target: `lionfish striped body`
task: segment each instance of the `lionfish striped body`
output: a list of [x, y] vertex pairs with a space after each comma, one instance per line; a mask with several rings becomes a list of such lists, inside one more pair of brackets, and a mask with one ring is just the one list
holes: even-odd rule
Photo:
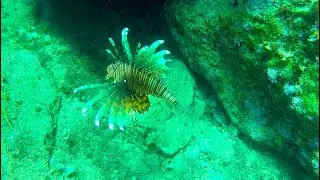
[[135, 56], [132, 56], [130, 47], [127, 40], [128, 28], [124, 28], [122, 32], [122, 45], [125, 57], [121, 56], [115, 46], [113, 39], [109, 37], [109, 40], [114, 50], [112, 51], [108, 49], [105, 51], [116, 61], [107, 67], [106, 81], [113, 80], [112, 83], [85, 85], [75, 89], [74, 91], [77, 92], [80, 90], [95, 88], [101, 88], [104, 90], [85, 105], [82, 111], [85, 116], [88, 108], [100, 100], [106, 98], [102, 106], [98, 112], [95, 119], [95, 124], [99, 127], [101, 118], [108, 115], [109, 127], [112, 131], [116, 120], [121, 131], [125, 129], [123, 127], [127, 121], [131, 119], [135, 112], [142, 113], [146, 112], [150, 106], [148, 95], [152, 95], [163, 98], [176, 104], [176, 100], [161, 81], [161, 77], [168, 68], [164, 63], [168, 60], [163, 57], [171, 52], [163, 50], [156, 52], [157, 47], [165, 41], [161, 40], [156, 41], [150, 45], [150, 47], [147, 46], [140, 48], [140, 43], [138, 44]]

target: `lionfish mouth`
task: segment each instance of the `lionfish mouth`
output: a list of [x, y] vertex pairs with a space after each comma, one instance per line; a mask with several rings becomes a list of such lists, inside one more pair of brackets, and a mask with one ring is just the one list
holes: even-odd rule
[[170, 93], [162, 82], [161, 78], [169, 68], [164, 64], [168, 61], [164, 56], [171, 53], [167, 50], [163, 50], [156, 52], [157, 47], [165, 41], [161, 40], [156, 41], [149, 46], [145, 46], [141, 48], [141, 44], [138, 43], [134, 56], [132, 55], [128, 40], [127, 41], [128, 28], [124, 28], [122, 31], [122, 38], [121, 40], [124, 53], [120, 54], [116, 48], [113, 39], [109, 37], [109, 41], [113, 48], [113, 51], [107, 48], [106, 51], [114, 60], [107, 68], [106, 80], [112, 80], [112, 83], [95, 84], [85, 85], [74, 89], [75, 93], [82, 90], [93, 89], [99, 89], [100, 93], [86, 103], [82, 110], [83, 115], [86, 116], [88, 110], [94, 105], [100, 102], [102, 105], [95, 117], [95, 125], [100, 126], [100, 120], [107, 117], [109, 129], [113, 130], [116, 122], [120, 130], [123, 130], [126, 123], [131, 120], [135, 113], [143, 113], [149, 110], [150, 104], [148, 96], [151, 95], [163, 98], [176, 104], [176, 98]]

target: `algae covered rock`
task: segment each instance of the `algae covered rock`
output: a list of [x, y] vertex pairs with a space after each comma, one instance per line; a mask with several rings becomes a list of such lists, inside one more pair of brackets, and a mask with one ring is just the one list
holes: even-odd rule
[[206, 0], [190, 1], [177, 0], [166, 3], [166, 18], [172, 34], [186, 61], [194, 71], [198, 73], [208, 81], [225, 109], [226, 113], [238, 128], [244, 137], [274, 150], [299, 161], [306, 170], [315, 174], [318, 170], [317, 165], [313, 163], [315, 158], [314, 153], [319, 147], [318, 143], [319, 129], [319, 104], [318, 73], [319, 65], [318, 48], [319, 44], [318, 35], [318, 1], [235, 1], [231, 0], [225, 1], [210, 1]]

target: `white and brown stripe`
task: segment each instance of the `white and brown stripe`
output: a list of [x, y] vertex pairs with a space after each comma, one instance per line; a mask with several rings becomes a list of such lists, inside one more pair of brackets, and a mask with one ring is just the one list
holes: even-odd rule
[[144, 71], [141, 67], [139, 68], [133, 64], [121, 63], [122, 62], [117, 62], [108, 66], [108, 73], [107, 77], [113, 77], [115, 81], [115, 82], [119, 83], [121, 82], [125, 82], [127, 87], [129, 91], [135, 95], [139, 96], [143, 96], [151, 94], [156, 96], [161, 97], [172, 102], [176, 105], [176, 100], [173, 95], [169, 92], [165, 86], [161, 81], [156, 74], [151, 71]]

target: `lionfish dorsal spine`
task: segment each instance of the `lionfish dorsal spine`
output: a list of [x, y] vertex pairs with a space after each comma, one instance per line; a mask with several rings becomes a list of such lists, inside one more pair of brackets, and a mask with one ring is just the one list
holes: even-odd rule
[[140, 41], [137, 45], [135, 53], [136, 55], [141, 47], [141, 45]]
[[146, 46], [142, 47], [142, 48], [138, 50], [138, 52], [135, 57], [135, 62], [136, 64], [140, 64], [140, 61], [143, 59], [144, 55], [146, 52], [148, 48], [148, 46]]
[[106, 49], [106, 51], [110, 56], [111, 54], [111, 58], [112, 57], [116, 60], [117, 60], [116, 56], [110, 49]]
[[121, 40], [123, 48], [128, 60], [130, 61], [128, 62], [132, 62], [133, 61], [133, 57], [131, 51], [129, 43], [127, 39], [128, 32], [129, 30], [128, 28], [124, 28], [122, 31], [121, 36], [122, 34], [122, 38]]
[[163, 43], [164, 43], [164, 40], [158, 40], [154, 42], [153, 42], [147, 50], [146, 55], [146, 57], [148, 57], [152, 56], [155, 52], [156, 48]]
[[106, 52], [112, 56], [115, 60], [118, 60], [123, 61], [116, 47], [115, 46], [114, 40], [113, 39], [109, 37], [108, 39], [114, 50], [116, 54], [113, 54], [111, 50], [110, 49], [106, 49]]

